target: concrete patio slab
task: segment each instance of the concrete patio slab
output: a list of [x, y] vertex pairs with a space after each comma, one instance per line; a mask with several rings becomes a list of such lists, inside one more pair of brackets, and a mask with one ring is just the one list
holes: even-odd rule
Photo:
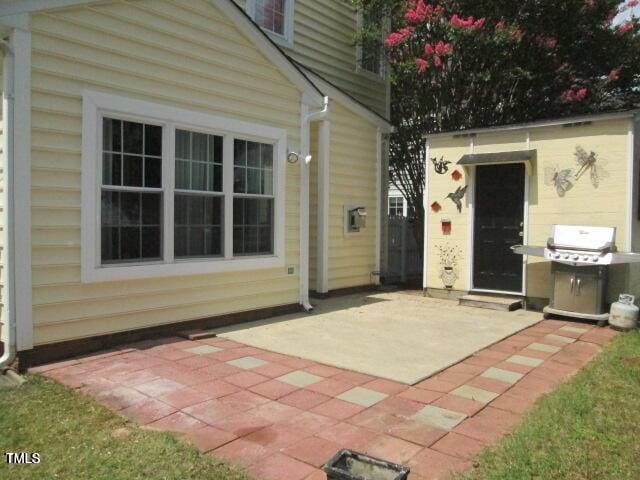
[[266, 365], [268, 363], [265, 361], [254, 357], [249, 356], [227, 361], [226, 363], [246, 370], [255, 368]]
[[361, 387], [356, 387], [340, 394], [335, 398], [366, 407], [370, 407], [378, 403], [388, 397], [387, 394]]
[[569, 344], [569, 343], [573, 343], [577, 340], [576, 339], [554, 334], [548, 334], [543, 338]]
[[526, 366], [535, 367], [541, 364], [543, 360], [537, 358], [529, 357], [521, 355], [514, 355], [505, 360], [508, 362]]
[[462, 360], [475, 352], [540, 321], [540, 314], [528, 311], [500, 312], [458, 306], [456, 302], [397, 292], [385, 293], [367, 293], [314, 301], [315, 310], [310, 314], [300, 313], [219, 329], [218, 336], [245, 344], [338, 367], [408, 384], [414, 384]]
[[219, 352], [221, 349], [217, 347], [209, 345], [202, 345], [200, 346], [194, 347], [186, 349], [183, 351], [199, 355], [205, 355], [207, 354]]
[[450, 431], [468, 416], [465, 414], [449, 410], [431, 405], [427, 405], [411, 417], [414, 420], [422, 422], [437, 428]]
[[530, 344], [527, 348], [547, 353], [556, 353], [560, 351], [561, 347], [544, 344], [543, 344], [535, 342], [531, 344]]
[[296, 371], [284, 375], [276, 379], [280, 381], [301, 388], [306, 387], [323, 380], [323, 378], [303, 371]]
[[519, 380], [524, 376], [523, 374], [495, 367], [491, 367], [485, 371], [482, 375], [483, 377], [498, 380], [507, 383], [515, 383]]
[[452, 391], [451, 394], [486, 404], [490, 402], [499, 396], [499, 394], [471, 386], [467, 385], [464, 385]]

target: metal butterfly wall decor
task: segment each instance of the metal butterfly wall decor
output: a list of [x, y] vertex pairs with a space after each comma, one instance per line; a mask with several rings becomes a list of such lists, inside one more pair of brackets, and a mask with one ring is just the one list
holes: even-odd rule
[[431, 162], [433, 163], [436, 173], [441, 174], [441, 175], [447, 173], [447, 172], [449, 168], [448, 165], [452, 162], [448, 161], [445, 161], [443, 157], [442, 156], [439, 160], [436, 158], [431, 158]]
[[579, 168], [575, 175], [575, 179], [578, 180], [588, 171], [590, 175], [591, 184], [592, 184], [594, 188], [598, 188], [601, 179], [607, 178], [608, 174], [598, 160], [597, 154], [593, 151], [587, 152], [582, 147], [577, 146], [574, 154], [576, 158]]
[[557, 193], [559, 197], [564, 197], [567, 191], [573, 187], [573, 183], [571, 181], [572, 169], [561, 169], [556, 165], [551, 166], [546, 166], [544, 173], [545, 174], [544, 183], [551, 186], [555, 187]]

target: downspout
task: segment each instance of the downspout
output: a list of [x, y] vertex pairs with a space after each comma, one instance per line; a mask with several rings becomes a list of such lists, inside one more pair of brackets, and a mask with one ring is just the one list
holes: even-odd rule
[[309, 209], [310, 195], [309, 191], [310, 175], [310, 163], [312, 159], [310, 152], [310, 126], [311, 122], [323, 120], [327, 118], [329, 111], [329, 97], [325, 96], [323, 109], [309, 114], [308, 106], [303, 103], [301, 109], [300, 160], [301, 158], [300, 173], [300, 195], [299, 199], [300, 207], [300, 265], [299, 269], [300, 287], [300, 303], [307, 312], [313, 311], [313, 307], [309, 301]]
[[15, 265], [14, 258], [14, 204], [13, 200], [14, 186], [14, 153], [13, 149], [14, 119], [14, 53], [10, 43], [5, 40], [0, 40], [0, 47], [4, 52], [2, 109], [4, 126], [3, 133], [3, 153], [4, 159], [3, 192], [4, 218], [3, 243], [4, 247], [3, 256], [6, 282], [4, 286], [2, 320], [6, 329], [4, 352], [0, 360], [0, 374], [2, 374], [14, 360], [16, 355], [16, 330], [14, 274]]

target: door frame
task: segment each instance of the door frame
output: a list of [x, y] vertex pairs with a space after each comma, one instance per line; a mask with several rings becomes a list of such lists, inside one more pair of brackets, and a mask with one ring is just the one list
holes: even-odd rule
[[[469, 264], [468, 273], [468, 283], [470, 292], [487, 293], [504, 295], [525, 296], [527, 289], [527, 255], [522, 255], [522, 281], [521, 290], [517, 292], [475, 288], [474, 285], [474, 261], [475, 251], [474, 238], [475, 234], [476, 170], [476, 166], [471, 166], [467, 168], [468, 188], [467, 198], [469, 214], [468, 243], [469, 248], [468, 253]], [[523, 245], [528, 244], [529, 228], [529, 199], [530, 177], [525, 168], [524, 177], [523, 228]], [[470, 146], [472, 155], [475, 149], [474, 138], [471, 137]], [[530, 146], [530, 139], [528, 131], [527, 134], [527, 151]]]

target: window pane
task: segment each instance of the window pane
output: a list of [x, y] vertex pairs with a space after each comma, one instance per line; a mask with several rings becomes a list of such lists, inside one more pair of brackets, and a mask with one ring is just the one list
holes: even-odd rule
[[260, 169], [247, 168], [247, 193], [254, 194], [260, 194], [261, 192]]
[[156, 193], [120, 192], [102, 191], [101, 214], [102, 227], [101, 238], [101, 253], [103, 263], [116, 262], [126, 260], [160, 259], [162, 239], [161, 228], [161, 212], [162, 194]]
[[122, 148], [121, 142], [122, 128], [122, 122], [119, 120], [104, 118], [103, 121], [103, 151], [121, 152]]
[[267, 195], [273, 195], [273, 174], [272, 170], [263, 170], [262, 175], [262, 188], [261, 193]]
[[120, 192], [120, 225], [141, 225], [141, 214], [140, 195], [142, 194], [131, 192]]
[[246, 166], [246, 158], [247, 142], [242, 140], [237, 140], [237, 138], [234, 142], [234, 165], [239, 165]]
[[239, 193], [246, 193], [246, 168], [240, 167], [234, 167], [234, 192]]
[[125, 153], [143, 154], [143, 124], [135, 122], [123, 121], [123, 149]]
[[286, 0], [256, 0], [255, 7], [255, 12], [254, 19], [261, 27], [282, 35], [284, 35], [283, 20], [285, 13], [285, 4]]
[[261, 144], [261, 158], [262, 162], [261, 164], [262, 168], [269, 168], [269, 169], [273, 168], [273, 145], [265, 144]]
[[191, 195], [177, 194], [175, 198], [174, 211], [175, 228], [174, 237], [174, 254], [176, 258], [187, 257], [221, 256], [223, 251], [222, 246], [223, 203], [223, 198], [218, 196]]
[[142, 258], [140, 253], [141, 251], [141, 231], [140, 227], [121, 227], [120, 232], [120, 238], [121, 242], [120, 249], [120, 260], [133, 260]]
[[175, 147], [176, 151], [175, 154], [176, 158], [183, 159], [190, 159], [190, 133], [186, 131], [176, 129]]
[[122, 156], [118, 154], [103, 153], [103, 162], [102, 185], [122, 185], [121, 168]]
[[191, 177], [190, 168], [190, 162], [182, 160], [176, 160], [176, 169], [175, 173], [176, 179], [176, 183], [175, 187], [179, 189], [190, 189], [190, 175]]
[[159, 126], [149, 125], [145, 125], [145, 155], [159, 156], [158, 157], [162, 155], [162, 128]]
[[220, 136], [209, 136], [209, 162], [221, 164], [223, 163], [223, 154], [222, 156], [223, 148], [223, 138]]
[[[234, 255], [248, 255], [255, 254], [264, 255], [273, 253], [273, 199], [234, 198], [234, 243], [233, 247]], [[241, 216], [238, 212], [242, 212]]]
[[202, 191], [206, 190], [206, 164], [198, 162], [192, 162], [191, 167], [191, 190], [198, 190]]
[[[222, 181], [223, 137], [219, 136], [181, 130], [176, 130], [176, 188], [186, 190], [222, 192]], [[209, 167], [214, 165], [218, 167], [214, 169]]]
[[143, 163], [143, 158], [139, 156], [125, 155], [123, 163], [123, 186], [133, 186], [142, 187], [143, 185], [142, 177]]
[[252, 167], [259, 168], [261, 160], [260, 157], [260, 144], [255, 142], [247, 142], [247, 166]]
[[161, 158], [145, 157], [144, 164], [144, 186], [151, 188], [161, 188], [162, 184], [162, 162]]
[[200, 161], [204, 162], [207, 161], [207, 151], [208, 139], [206, 134], [198, 133], [194, 132], [192, 135], [192, 152], [191, 159]]

